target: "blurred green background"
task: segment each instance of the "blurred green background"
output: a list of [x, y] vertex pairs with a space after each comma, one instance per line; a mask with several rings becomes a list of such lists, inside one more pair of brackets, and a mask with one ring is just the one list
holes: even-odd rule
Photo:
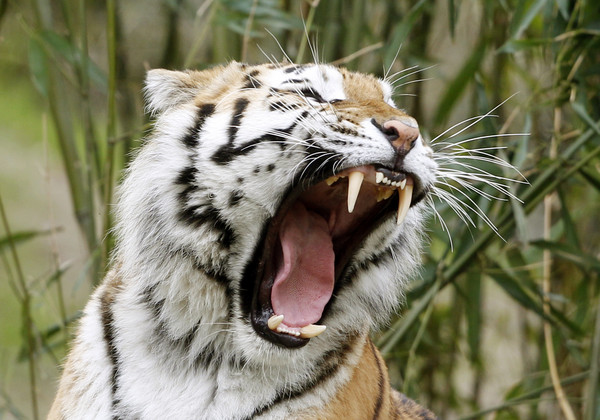
[[[235, 59], [252, 63], [283, 59], [282, 49], [296, 63], [317, 59], [382, 76], [387, 69], [396, 74], [396, 102], [418, 119], [425, 137], [476, 148], [504, 147], [486, 151], [515, 165], [530, 183], [507, 183], [519, 199], [488, 200], [474, 190], [460, 197], [467, 205], [480, 207], [498, 229], [499, 235], [472, 213], [475, 227], [466, 225], [444, 201], [436, 205], [450, 232], [452, 247], [440, 220], [432, 217], [422, 273], [409, 290], [402, 311], [374, 336], [389, 363], [393, 385], [430, 408], [443, 418], [544, 419], [577, 418], [600, 419], [599, 385], [600, 325], [599, 298], [600, 244], [600, 6], [596, 0], [371, 0], [104, 0], [0, 0], [0, 211], [0, 418], [45, 418], [77, 318], [92, 288], [101, 280], [113, 242], [110, 234], [113, 193], [124, 167], [149, 127], [140, 92], [145, 71], [151, 68], [203, 68]], [[488, 166], [492, 174], [523, 180], [513, 169]], [[467, 130], [471, 117], [485, 114], [510, 97], [507, 102]], [[499, 195], [488, 185], [477, 185], [484, 192]]]

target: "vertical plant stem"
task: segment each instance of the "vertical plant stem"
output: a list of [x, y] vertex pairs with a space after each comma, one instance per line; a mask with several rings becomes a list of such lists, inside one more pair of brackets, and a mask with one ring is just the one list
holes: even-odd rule
[[30, 392], [33, 420], [39, 420], [39, 413], [37, 395], [36, 364], [34, 351], [35, 345], [35, 339], [33, 333], [33, 321], [31, 313], [31, 295], [27, 286], [10, 229], [2, 199], [0, 194], [0, 213], [4, 229], [9, 242], [9, 246], [13, 259], [17, 274], [18, 283], [21, 289], [22, 297], [21, 303], [23, 312], [24, 322], [24, 327], [27, 338], [28, 346], [29, 374], [30, 388]]
[[597, 411], [598, 410], [597, 403], [598, 383], [600, 379], [600, 306], [597, 302], [596, 307], [596, 316], [590, 363], [590, 371], [586, 413], [585, 420], [595, 420]]
[[[104, 241], [102, 245], [101, 262], [101, 267], [104, 269], [106, 265], [112, 242], [112, 236], [110, 232], [111, 222], [110, 205], [112, 198], [115, 142], [109, 140], [116, 138], [116, 120], [117, 116], [116, 111], [116, 0], [107, 0], [107, 30], [108, 74], [108, 110], [107, 133], [107, 152], [104, 179], [104, 221], [103, 225]], [[99, 278], [94, 280], [98, 282]]]
[[81, 27], [80, 36], [81, 60], [79, 72], [80, 86], [80, 92], [82, 104], [82, 117], [84, 128], [87, 177], [89, 190], [93, 192], [93, 177], [95, 173], [96, 177], [100, 172], [100, 157], [94, 132], [90, 98], [89, 64], [90, 60], [88, 49], [87, 22], [86, 9], [87, 11], [87, 0], [79, 0], [79, 19]]
[[246, 25], [243, 39], [242, 48], [241, 58], [242, 62], [246, 62], [247, 59], [248, 45], [250, 38], [250, 33], [252, 26], [256, 9], [259, 0], [253, 0], [253, 2], [250, 13], [248, 17]]
[[414, 361], [416, 356], [416, 351], [420, 343], [427, 326], [434, 307], [433, 301], [431, 301], [422, 317], [421, 324], [410, 348], [406, 365], [406, 369], [405, 380], [403, 386], [403, 392], [407, 393], [409, 390], [417, 372], [416, 365]]
[[[208, 33], [211, 28], [211, 24], [213, 17], [215, 13], [216, 7], [211, 7], [214, 0], [205, 0], [201, 7], [198, 10], [196, 14], [196, 21], [197, 22], [200, 22], [201, 30], [199, 35], [194, 41], [186, 56], [184, 63], [184, 68], [188, 68], [192, 63], [198, 50], [203, 43], [204, 39]], [[211, 9], [207, 18], [202, 23], [201, 21], [203, 16], [209, 8]], [[195, 27], [197, 25], [195, 22]]]
[[[54, 269], [56, 273], [59, 273], [60, 267], [60, 261], [57, 241], [56, 236], [57, 232], [53, 207], [51, 197], [50, 174], [50, 166], [48, 152], [48, 120], [47, 115], [45, 112], [42, 116], [42, 140], [45, 152], [46, 167], [45, 171], [47, 200], [48, 204], [48, 212], [50, 223], [50, 248], [54, 265]], [[60, 274], [56, 280], [57, 294], [63, 332], [65, 337], [65, 342], [68, 342], [69, 336], [67, 328], [67, 316], [63, 290], [62, 277]]]
[[310, 4], [310, 8], [307, 19], [305, 23], [305, 35], [306, 36], [302, 37], [300, 45], [297, 56], [295, 61], [299, 64], [303, 62], [304, 53], [309, 41], [309, 37], [317, 7], [319, 6], [320, 0], [313, 0]]
[[[50, 60], [46, 56], [44, 66], [48, 69], [47, 99], [50, 112], [55, 128], [62, 160], [67, 176], [76, 219], [85, 237], [88, 249], [91, 253], [97, 246], [95, 219], [92, 204], [92, 191], [88, 191], [84, 183], [84, 176], [82, 172], [84, 165], [81, 161], [76, 145], [74, 133], [69, 130], [70, 125], [70, 111], [68, 107], [68, 101], [60, 101], [58, 91], [61, 81], [58, 76], [56, 69], [49, 64]], [[52, 22], [51, 11], [47, 4], [38, 0], [31, 1], [37, 30], [52, 31]]]
[[[543, 326], [545, 344], [551, 379], [556, 397], [562, 412], [567, 420], [575, 420], [574, 414], [561, 385], [553, 344], [552, 335], [552, 331], [550, 323], [545, 318]], [[551, 277], [552, 257], [549, 249], [544, 249], [543, 254], [543, 310], [546, 315], [550, 316], [550, 302], [549, 298], [551, 291]], [[544, 198], [544, 238], [547, 242], [551, 239], [550, 234], [552, 223], [552, 209], [553, 193], [548, 193]], [[550, 150], [550, 159], [555, 161], [557, 152], [557, 138], [560, 134], [561, 122], [561, 110], [557, 106], [554, 113], [554, 134], [551, 141]]]

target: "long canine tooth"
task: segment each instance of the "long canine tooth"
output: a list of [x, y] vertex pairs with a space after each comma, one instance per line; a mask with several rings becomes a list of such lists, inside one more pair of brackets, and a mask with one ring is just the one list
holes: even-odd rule
[[284, 319], [284, 315], [274, 315], [269, 318], [269, 319], [267, 323], [269, 328], [270, 329], [274, 331], [275, 331], [283, 321]]
[[310, 324], [300, 329], [300, 337], [303, 338], [312, 338], [317, 336], [324, 332], [326, 329], [326, 325]]
[[413, 185], [411, 184], [404, 187], [406, 188], [399, 190], [399, 203], [397, 219], [397, 225], [400, 225], [405, 218], [411, 203], [412, 197]]
[[364, 178], [364, 173], [357, 171], [350, 173], [348, 179], [348, 212], [351, 213], [353, 212], [362, 183]]
[[330, 186], [334, 183], [339, 179], [339, 176], [332, 176], [328, 178], [325, 181], [328, 186]]

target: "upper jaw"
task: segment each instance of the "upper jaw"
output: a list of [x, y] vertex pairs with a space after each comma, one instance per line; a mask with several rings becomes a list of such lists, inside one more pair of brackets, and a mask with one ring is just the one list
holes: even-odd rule
[[325, 326], [317, 325], [325, 320], [326, 314], [334, 299], [332, 294], [320, 317], [314, 315], [312, 321], [307, 325], [296, 324], [288, 326], [285, 313], [275, 313], [272, 300], [274, 282], [281, 269], [279, 259], [281, 245], [280, 232], [285, 219], [293, 207], [300, 205], [327, 221], [335, 254], [334, 281], [336, 285], [347, 269], [352, 257], [366, 237], [394, 214], [398, 224], [402, 223], [411, 205], [423, 198], [425, 191], [418, 176], [403, 172], [397, 172], [376, 164], [344, 169], [305, 188], [297, 188], [290, 192], [277, 213], [266, 226], [254, 256], [244, 275], [245, 305], [256, 333], [277, 345], [288, 348], [302, 347], [325, 330]]

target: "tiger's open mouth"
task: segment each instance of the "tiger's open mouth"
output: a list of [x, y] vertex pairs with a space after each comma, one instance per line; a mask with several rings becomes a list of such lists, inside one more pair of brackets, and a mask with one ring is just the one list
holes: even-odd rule
[[[248, 294], [253, 286], [250, 312], [252, 325], [259, 335], [276, 344], [290, 348], [303, 346], [312, 338], [324, 332], [327, 326], [319, 324], [337, 292], [338, 280], [342, 278], [348, 263], [368, 234], [395, 212], [398, 225], [403, 222], [410, 206], [420, 200], [424, 194], [414, 187], [417, 179], [409, 174], [369, 165], [345, 170], [303, 191], [295, 191], [286, 199], [266, 231], [260, 256], [255, 255], [253, 267], [249, 268], [258, 280], [245, 289]], [[413, 189], [417, 193], [413, 200]]]

